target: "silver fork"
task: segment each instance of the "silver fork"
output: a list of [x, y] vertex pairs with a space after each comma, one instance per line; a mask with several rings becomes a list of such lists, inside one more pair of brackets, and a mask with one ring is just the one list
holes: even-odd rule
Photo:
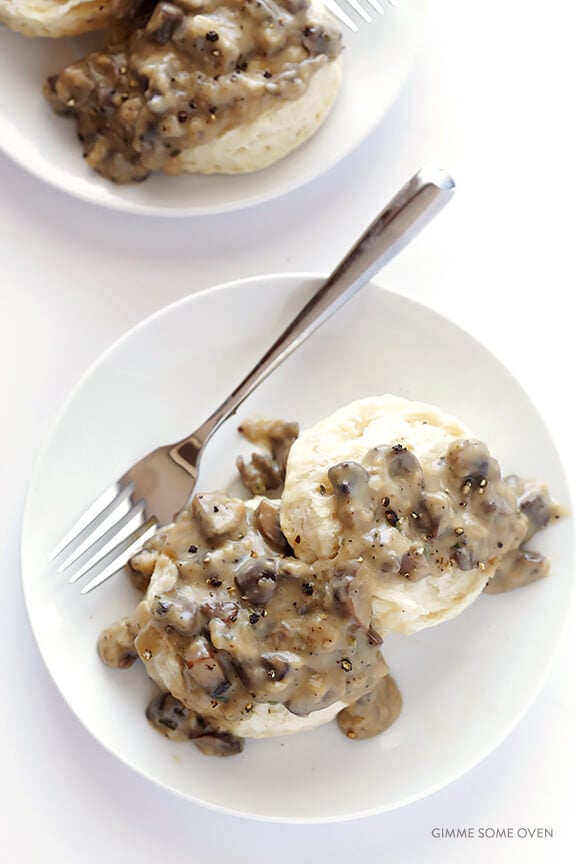
[[[327, 10], [333, 15], [352, 32], [359, 32], [360, 28], [354, 19], [356, 15], [360, 17], [364, 23], [372, 23], [374, 13], [383, 15], [385, 5], [394, 7], [398, 5], [399, 0], [365, 0], [363, 5], [359, 0], [324, 0], [324, 4]], [[354, 13], [351, 17], [346, 10], [346, 8]], [[366, 6], [370, 9], [367, 11]]]
[[158, 525], [169, 523], [175, 514], [189, 499], [194, 488], [204, 447], [223, 422], [233, 415], [246, 397], [326, 320], [407, 244], [449, 200], [454, 190], [454, 182], [446, 172], [435, 168], [422, 169], [408, 182], [376, 218], [340, 263], [255, 366], [228, 397], [194, 433], [177, 443], [160, 447], [142, 458], [96, 500], [57, 546], [50, 558], [58, 572], [70, 574], [70, 583], [88, 575], [91, 580], [81, 589], [84, 595], [115, 574], [155, 531]]

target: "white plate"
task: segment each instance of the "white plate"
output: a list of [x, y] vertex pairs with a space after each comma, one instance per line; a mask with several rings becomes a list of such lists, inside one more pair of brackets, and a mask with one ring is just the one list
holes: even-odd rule
[[422, 31], [426, 0], [402, 0], [397, 7], [383, 3], [384, 15], [374, 14], [374, 23], [361, 25], [358, 33], [345, 32], [346, 63], [344, 83], [336, 104], [326, 123], [311, 140], [284, 160], [261, 172], [233, 177], [218, 176], [152, 177], [142, 184], [116, 186], [92, 171], [83, 159], [73, 122], [54, 115], [41, 94], [45, 78], [81, 56], [75, 40], [48, 40], [26, 39], [0, 26], [0, 79], [11, 84], [0, 88], [0, 147], [27, 170], [67, 193], [100, 205], [134, 213], [165, 215], [207, 214], [238, 209], [277, 197], [306, 183], [333, 166], [356, 147], [375, 127], [388, 110], [399, 91], [413, 62]]
[[[391, 809], [438, 790], [478, 763], [513, 729], [541, 687], [567, 610], [573, 574], [571, 523], [567, 518], [538, 537], [535, 546], [551, 557], [553, 574], [546, 580], [507, 595], [483, 596], [456, 620], [412, 636], [390, 640], [384, 652], [404, 696], [404, 713], [386, 734], [366, 742], [350, 742], [332, 725], [292, 737], [248, 742], [243, 754], [223, 761], [202, 756], [194, 746], [170, 742], [150, 728], [143, 714], [152, 689], [140, 665], [127, 671], [108, 670], [98, 659], [95, 647], [100, 630], [133, 608], [136, 596], [121, 577], [85, 597], [48, 569], [47, 555], [75, 518], [126, 467], [157, 444], [179, 439], [198, 425], [249, 369], [319, 282], [311, 276], [287, 275], [243, 280], [184, 299], [148, 319], [115, 344], [85, 376], [64, 407], [36, 469], [25, 512], [22, 543], [23, 581], [30, 619], [41, 652], [57, 686], [77, 716], [101, 743], [128, 765], [160, 785], [213, 808], [261, 819], [299, 821], [337, 820]], [[462, 330], [427, 308], [393, 293], [369, 285], [263, 384], [239, 412], [241, 418], [258, 412], [311, 424], [354, 398], [389, 392], [434, 403], [455, 414], [489, 444], [506, 471], [544, 478], [555, 497], [568, 505], [569, 493], [558, 457], [544, 423], [519, 385], [491, 354]], [[206, 455], [198, 488], [221, 488], [232, 481], [240, 440], [233, 420], [216, 435]]]

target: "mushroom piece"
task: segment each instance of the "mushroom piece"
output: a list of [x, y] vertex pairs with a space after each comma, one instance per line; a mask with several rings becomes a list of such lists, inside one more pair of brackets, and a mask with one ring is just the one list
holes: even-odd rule
[[172, 38], [176, 30], [184, 19], [184, 12], [178, 7], [166, 2], [161, 2], [155, 8], [146, 26], [146, 31], [153, 41], [161, 45], [168, 43]]
[[138, 657], [134, 644], [135, 633], [131, 619], [127, 617], [101, 632], [98, 639], [97, 646], [98, 653], [103, 662], [110, 667], [125, 669], [130, 667]]
[[226, 677], [220, 663], [214, 653], [213, 646], [204, 636], [199, 636], [190, 642], [184, 654], [185, 667], [196, 684], [202, 688], [211, 698], [216, 699], [222, 698], [231, 688], [231, 683]]
[[492, 458], [486, 446], [483, 442], [473, 439], [461, 439], [451, 443], [446, 454], [446, 464], [456, 479], [461, 481], [461, 492], [466, 495], [477, 489], [484, 490], [489, 480], [495, 481], [500, 479], [500, 469], [496, 460]]
[[530, 492], [521, 498], [519, 502], [519, 507], [521, 511], [529, 520], [529, 525], [525, 539], [529, 539], [535, 533], [545, 527], [548, 523], [551, 517], [551, 508], [550, 504], [540, 492]]
[[154, 596], [151, 606], [152, 617], [157, 621], [163, 623], [167, 632], [174, 631], [183, 636], [192, 636], [199, 632], [203, 623], [200, 607], [184, 590], [176, 590]]
[[179, 700], [169, 693], [163, 693], [150, 702], [146, 710], [146, 717], [151, 725], [168, 737], [175, 738], [189, 738], [190, 721], [195, 719], [193, 713]]
[[237, 603], [233, 601], [207, 601], [201, 605], [201, 611], [205, 617], [209, 620], [216, 618], [220, 620], [226, 624], [230, 624], [236, 622], [239, 612], [239, 607]]
[[423, 473], [421, 464], [414, 453], [401, 444], [397, 444], [392, 446], [387, 454], [388, 470], [391, 478], [406, 477], [418, 477], [418, 483], [422, 486], [423, 482]]
[[400, 567], [400, 574], [412, 582], [418, 581], [429, 575], [430, 571], [429, 563], [427, 559], [425, 547], [421, 545], [414, 545], [402, 557]]
[[253, 495], [262, 495], [267, 491], [279, 488], [283, 481], [283, 473], [281, 468], [275, 461], [272, 456], [260, 453], [253, 453], [248, 463], [240, 455], [236, 461], [236, 465], [243, 483]]
[[278, 573], [278, 559], [262, 557], [247, 559], [236, 572], [235, 581], [243, 596], [256, 605], [263, 606], [270, 600], [276, 588]]
[[251, 442], [265, 448], [269, 453], [253, 453], [247, 463], [241, 456], [235, 461], [244, 485], [255, 495], [264, 494], [265, 491], [279, 488], [284, 480], [289, 450], [299, 434], [299, 428], [297, 423], [274, 420], [247, 420], [239, 427], [239, 431]]
[[361, 590], [361, 582], [355, 578], [355, 569], [350, 572], [340, 571], [331, 582], [331, 586], [334, 598], [341, 606], [345, 616], [354, 622], [354, 626], [367, 631], [370, 625], [372, 610], [371, 599], [367, 592]]
[[374, 519], [374, 506], [370, 496], [369, 481], [369, 475], [366, 469], [358, 463], [353, 461], [346, 461], [331, 467], [328, 471], [328, 478], [333, 487], [335, 497], [337, 514], [344, 527], [355, 530], [363, 531]]
[[467, 546], [465, 541], [461, 541], [454, 546], [451, 551], [451, 559], [460, 570], [464, 571], [468, 571], [474, 568], [475, 564], [473, 558], [472, 550]]
[[230, 536], [238, 531], [244, 519], [245, 513], [245, 507], [242, 501], [230, 497], [227, 493], [216, 492], [214, 493], [205, 493], [194, 496], [191, 507], [192, 516], [199, 526], [205, 538], [209, 541], [217, 541]]
[[260, 501], [255, 513], [255, 523], [257, 528], [267, 541], [280, 552], [287, 555], [291, 554], [292, 550], [281, 529], [280, 520], [280, 509], [269, 500], [265, 498]]
[[228, 733], [211, 733], [199, 736], [192, 739], [197, 748], [205, 755], [215, 756], [220, 758], [239, 754], [244, 750], [244, 741], [243, 739]]

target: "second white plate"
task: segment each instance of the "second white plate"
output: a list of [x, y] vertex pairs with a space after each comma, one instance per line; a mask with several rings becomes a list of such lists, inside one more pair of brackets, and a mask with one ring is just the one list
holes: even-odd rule
[[326, 122], [315, 136], [287, 158], [263, 171], [241, 176], [179, 177], [153, 176], [140, 185], [116, 186], [92, 171], [84, 161], [73, 122], [54, 115], [41, 94], [45, 79], [81, 56], [81, 40], [27, 39], [0, 26], [0, 79], [10, 83], [0, 89], [0, 148], [27, 170], [65, 192], [96, 204], [133, 213], [176, 216], [215, 213], [240, 209], [280, 196], [308, 182], [333, 166], [354, 149], [379, 123], [396, 97], [413, 63], [422, 33], [427, 0], [402, 0], [396, 7], [383, 2], [384, 14], [373, 13], [372, 24], [360, 23], [358, 34], [344, 29], [345, 49], [345, 77], [337, 102]]

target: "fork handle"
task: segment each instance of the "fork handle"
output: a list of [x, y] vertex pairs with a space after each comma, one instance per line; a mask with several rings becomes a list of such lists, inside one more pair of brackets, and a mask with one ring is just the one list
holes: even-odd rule
[[396, 195], [376, 218], [327, 279], [238, 386], [194, 433], [174, 446], [170, 452], [175, 460], [185, 468], [187, 444], [192, 443], [195, 450], [206, 443], [223, 422], [233, 415], [249, 394], [326, 320], [361, 288], [387, 263], [412, 240], [451, 198], [456, 185], [448, 173], [438, 168], [425, 168], [416, 174]]

